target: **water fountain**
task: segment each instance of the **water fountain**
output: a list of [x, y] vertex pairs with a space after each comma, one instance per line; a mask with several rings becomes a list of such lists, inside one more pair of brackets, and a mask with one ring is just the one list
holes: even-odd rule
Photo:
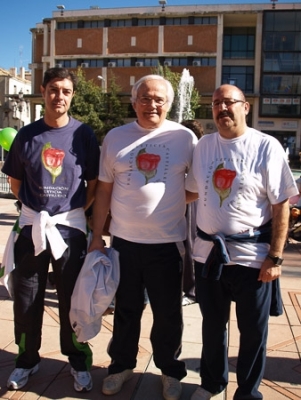
[[180, 79], [177, 96], [176, 101], [177, 106], [176, 111], [176, 121], [180, 123], [182, 121], [188, 119], [193, 119], [194, 116], [191, 110], [190, 102], [192, 93], [194, 86], [194, 78], [190, 74], [188, 69], [184, 68]]

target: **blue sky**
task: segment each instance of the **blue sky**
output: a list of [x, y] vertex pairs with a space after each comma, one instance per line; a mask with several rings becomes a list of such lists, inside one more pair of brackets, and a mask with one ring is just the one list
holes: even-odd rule
[[[99, 0], [28, 0], [27, 2], [23, 0], [1, 0], [0, 47], [0, 67], [7, 69], [11, 67], [23, 67], [28, 68], [28, 65], [31, 61], [31, 37], [30, 28], [36, 27], [36, 23], [42, 22], [43, 19], [52, 17], [52, 12], [57, 10], [56, 6], [60, 4], [64, 5], [66, 10], [71, 10], [88, 9], [93, 5], [97, 5], [102, 8], [138, 7], [141, 6], [159, 6], [159, 0], [111, 0], [109, 1]], [[270, 4], [270, 0], [254, 0], [250, 1], [238, 0], [167, 0], [167, 6], [195, 5], [210, 4], [265, 3]], [[301, 0], [278, 0], [278, 4], [285, 3], [300, 3]]]

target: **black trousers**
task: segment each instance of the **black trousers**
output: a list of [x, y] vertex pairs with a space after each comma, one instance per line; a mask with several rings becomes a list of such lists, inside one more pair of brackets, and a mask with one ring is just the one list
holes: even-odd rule
[[227, 324], [229, 320], [231, 302], [235, 301], [237, 324], [240, 334], [239, 350], [236, 369], [238, 387], [234, 395], [233, 400], [256, 399], [263, 399], [262, 395], [258, 390], [264, 372], [266, 359], [266, 347], [268, 331], [268, 324], [271, 302], [272, 282], [264, 283], [258, 280], [259, 270], [239, 265], [224, 266], [220, 280], [206, 279], [202, 277], [203, 263], [195, 262], [196, 282], [196, 292], [203, 318], [202, 329], [203, 346], [202, 350], [200, 374], [202, 379], [202, 387], [213, 394], [221, 392], [228, 385]]
[[182, 259], [176, 243], [156, 244], [142, 244], [130, 242], [114, 236], [112, 246], [119, 252], [120, 260], [120, 283], [116, 295], [113, 337], [108, 352], [112, 359], [108, 374], [119, 373], [126, 369], [135, 369], [140, 331], [141, 318], [144, 307], [144, 290], [146, 287], [154, 319], [150, 337], [153, 349], [155, 365], [165, 374], [181, 380], [187, 374], [184, 362], [177, 359], [181, 351], [181, 345], [183, 325], [181, 304], [182, 296]]
[[70, 300], [77, 277], [83, 264], [87, 249], [86, 237], [84, 233], [80, 233], [79, 235], [65, 240], [68, 246], [61, 259], [53, 260], [49, 247], [37, 256], [34, 256], [34, 248], [32, 240], [21, 234], [17, 240], [14, 250], [15, 262], [15, 268], [13, 272], [14, 307], [15, 341], [19, 348], [19, 353], [16, 359], [16, 368], [33, 368], [40, 360], [39, 351], [41, 343], [45, 291], [47, 282], [49, 264], [51, 260], [53, 270], [59, 305], [60, 331], [60, 341], [62, 354], [68, 356], [71, 366], [78, 371], [88, 370], [92, 363], [92, 353], [88, 345], [84, 343], [78, 343], [69, 321]]

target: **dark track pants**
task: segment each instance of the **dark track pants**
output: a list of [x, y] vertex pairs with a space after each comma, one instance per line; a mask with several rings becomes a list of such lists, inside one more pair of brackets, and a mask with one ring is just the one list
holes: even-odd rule
[[19, 348], [19, 353], [16, 360], [16, 368], [31, 368], [40, 361], [39, 351], [41, 344], [43, 314], [44, 310], [44, 299], [50, 259], [52, 264], [59, 305], [61, 353], [68, 356], [71, 366], [78, 371], [88, 370], [92, 363], [92, 353], [88, 345], [84, 343], [78, 343], [69, 321], [70, 300], [77, 277], [83, 264], [87, 246], [85, 234], [81, 233], [80, 235], [65, 240], [68, 246], [62, 257], [55, 261], [52, 257], [49, 247], [38, 256], [34, 256], [34, 249], [32, 241], [21, 234], [15, 244], [14, 252], [15, 260], [15, 269], [13, 273], [14, 307], [15, 341]]
[[271, 283], [263, 283], [257, 280], [260, 270], [238, 265], [230, 266], [224, 266], [220, 281], [201, 278], [203, 264], [196, 261], [195, 265], [197, 298], [203, 317], [202, 333], [203, 337], [203, 344], [200, 373], [202, 380], [201, 386], [208, 391], [215, 394], [220, 392], [228, 385], [227, 333], [227, 325], [229, 318], [231, 301], [235, 301], [237, 321], [240, 337], [238, 360], [236, 369], [238, 388], [234, 396], [234, 400], [253, 399], [262, 399], [262, 395], [258, 390], [264, 372], [266, 357], [266, 346], [268, 330], [268, 323], [271, 301]]
[[154, 319], [150, 337], [153, 349], [155, 365], [165, 374], [180, 379], [186, 376], [185, 363], [177, 359], [181, 351], [181, 343], [183, 326], [181, 305], [182, 295], [182, 259], [175, 243], [157, 244], [138, 244], [114, 237], [112, 245], [119, 252], [120, 262], [120, 283], [116, 295], [116, 301], [114, 315], [114, 324], [113, 337], [108, 352], [112, 359], [108, 374], [118, 373], [126, 369], [134, 369], [136, 365], [141, 318], [144, 307], [144, 288], [146, 288], [153, 314]]

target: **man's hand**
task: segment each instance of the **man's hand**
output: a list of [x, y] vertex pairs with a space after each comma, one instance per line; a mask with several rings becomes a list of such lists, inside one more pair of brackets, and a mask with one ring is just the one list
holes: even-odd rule
[[105, 254], [106, 254], [105, 246], [105, 242], [102, 237], [96, 237], [92, 236], [92, 240], [88, 249], [88, 253], [94, 251], [94, 250], [98, 250]]
[[291, 210], [291, 216], [294, 218], [298, 218], [300, 216], [301, 212], [301, 210], [297, 208], [293, 207]]
[[281, 266], [276, 266], [273, 262], [273, 261], [267, 258], [262, 264], [259, 275], [258, 280], [264, 282], [264, 283], [273, 281], [274, 280], [278, 278], [281, 274]]

